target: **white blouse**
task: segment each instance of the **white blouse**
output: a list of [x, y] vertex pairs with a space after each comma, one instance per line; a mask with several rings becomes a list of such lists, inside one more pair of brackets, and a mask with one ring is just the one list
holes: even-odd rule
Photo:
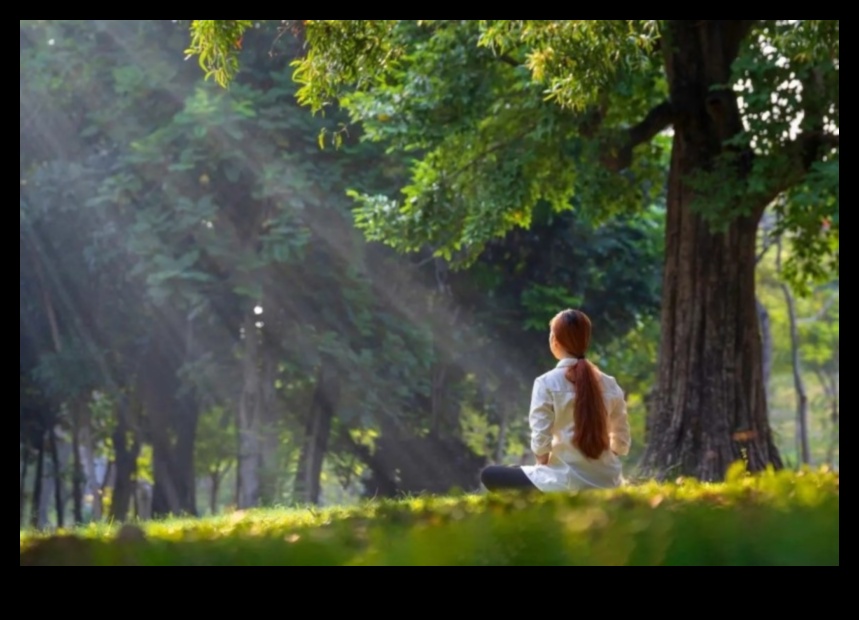
[[622, 485], [622, 467], [618, 456], [628, 455], [630, 444], [630, 431], [624, 394], [614, 377], [601, 373], [602, 389], [608, 415], [608, 425], [610, 448], [596, 459], [588, 459], [572, 443], [574, 432], [573, 416], [575, 393], [575, 388], [565, 377], [566, 369], [579, 361], [575, 358], [563, 358], [555, 368], [535, 379], [532, 394], [529, 421], [531, 429], [531, 448], [535, 455], [551, 454], [548, 463], [522, 466], [523, 471], [538, 488], [544, 492], [616, 487]]

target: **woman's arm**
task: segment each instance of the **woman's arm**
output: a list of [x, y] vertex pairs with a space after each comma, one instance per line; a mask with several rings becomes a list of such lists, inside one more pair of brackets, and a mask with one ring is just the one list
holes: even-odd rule
[[623, 393], [618, 386], [617, 393], [611, 400], [609, 407], [609, 428], [610, 448], [614, 454], [621, 456], [627, 455], [629, 451], [631, 442], [630, 429], [625, 398]]
[[531, 404], [529, 416], [529, 423], [531, 430], [531, 448], [537, 458], [537, 462], [541, 464], [547, 464], [551, 450], [552, 436], [552, 428], [554, 421], [554, 404], [549, 393], [539, 378], [535, 380], [532, 392]]

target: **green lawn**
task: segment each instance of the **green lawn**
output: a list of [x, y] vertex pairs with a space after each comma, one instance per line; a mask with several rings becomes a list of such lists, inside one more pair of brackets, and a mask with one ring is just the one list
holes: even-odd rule
[[609, 492], [594, 491], [573, 495], [476, 495], [440, 498], [417, 498], [396, 502], [371, 502], [356, 507], [296, 510], [275, 509], [238, 512], [214, 518], [155, 521], [129, 526], [99, 524], [55, 534], [21, 531], [20, 565], [839, 565], [839, 477], [825, 469], [798, 473], [785, 471], [752, 477], [734, 472], [727, 484], [710, 485], [682, 480], [663, 485], [651, 483]]

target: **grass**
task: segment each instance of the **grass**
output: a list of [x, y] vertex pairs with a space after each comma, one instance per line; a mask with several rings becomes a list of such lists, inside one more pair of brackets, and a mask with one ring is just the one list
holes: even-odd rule
[[817, 470], [769, 472], [751, 477], [735, 468], [726, 484], [703, 484], [687, 479], [668, 484], [649, 483], [611, 491], [525, 496], [516, 494], [413, 498], [409, 500], [373, 502], [353, 507], [316, 510], [259, 509], [200, 519], [173, 519], [125, 525], [97, 524], [57, 533], [21, 531], [20, 565], [651, 565], [839, 565], [839, 476], [825, 468]]

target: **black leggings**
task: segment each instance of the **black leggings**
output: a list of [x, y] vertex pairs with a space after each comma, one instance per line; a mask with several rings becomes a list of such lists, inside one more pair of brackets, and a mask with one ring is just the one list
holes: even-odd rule
[[511, 489], [524, 490], [537, 490], [537, 488], [522, 470], [521, 467], [515, 466], [511, 467], [505, 466], [489, 466], [481, 471], [481, 483], [490, 491], [498, 491]]

